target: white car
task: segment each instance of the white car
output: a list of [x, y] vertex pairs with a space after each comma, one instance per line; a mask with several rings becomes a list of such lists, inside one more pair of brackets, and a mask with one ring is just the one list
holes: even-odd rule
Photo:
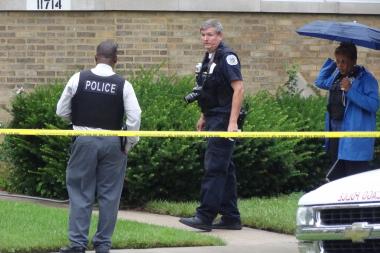
[[380, 253], [380, 169], [375, 170], [354, 175], [330, 182], [302, 196], [298, 203], [296, 236], [299, 241], [299, 253]]

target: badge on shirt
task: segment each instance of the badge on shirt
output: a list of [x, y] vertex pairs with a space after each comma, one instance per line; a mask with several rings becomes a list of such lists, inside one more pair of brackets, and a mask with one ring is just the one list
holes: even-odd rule
[[231, 54], [232, 55], [228, 55], [226, 58], [226, 60], [228, 64], [234, 66], [232, 65], [236, 65], [238, 64], [238, 60], [236, 56]]

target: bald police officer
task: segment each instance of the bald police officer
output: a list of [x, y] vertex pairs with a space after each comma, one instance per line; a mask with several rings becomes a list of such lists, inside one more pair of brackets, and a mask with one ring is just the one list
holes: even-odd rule
[[[70, 246], [59, 249], [61, 253], [84, 253], [88, 243], [88, 235], [93, 203], [97, 200], [99, 207], [99, 220], [97, 230], [92, 240], [93, 245], [97, 253], [108, 253], [111, 247], [111, 238], [114, 230], [124, 179], [128, 152], [138, 141], [138, 137], [128, 137], [125, 146], [121, 146], [120, 137], [88, 137], [80, 136], [75, 139], [67, 168], [66, 182], [70, 201], [69, 228], [69, 236]], [[73, 75], [68, 82], [58, 102], [56, 114], [71, 121], [75, 130], [92, 130], [96, 129], [121, 130], [124, 116], [126, 117], [126, 125], [128, 130], [139, 130], [140, 124], [141, 110], [134, 91], [131, 84], [112, 70], [117, 61], [117, 44], [109, 40], [100, 43], [97, 47], [95, 59], [97, 66], [89, 70], [82, 71]]]
[[[216, 20], [212, 19], [204, 22], [200, 28], [201, 38], [204, 46], [207, 51], [203, 60], [200, 75], [197, 76], [197, 85], [201, 86], [199, 98], [197, 100], [202, 112], [197, 124], [197, 131], [238, 131], [238, 119], [243, 99], [244, 91], [242, 77], [240, 69], [240, 62], [236, 54], [227, 46], [222, 42], [223, 38], [223, 28], [221, 23]], [[197, 208], [195, 216], [190, 218], [181, 218], [180, 222], [189, 226], [206, 231], [209, 231], [214, 228], [219, 229], [241, 229], [241, 225], [240, 214], [237, 205], [236, 175], [235, 171], [235, 167], [232, 161], [232, 155], [235, 140], [224, 138], [209, 138], [204, 158], [205, 173], [202, 181], [200, 206]], [[213, 221], [218, 214], [222, 215], [220, 222], [213, 224]]]

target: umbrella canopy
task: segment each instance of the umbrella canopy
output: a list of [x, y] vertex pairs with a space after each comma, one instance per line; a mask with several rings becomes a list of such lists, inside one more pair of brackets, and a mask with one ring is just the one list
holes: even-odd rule
[[318, 20], [305, 25], [297, 30], [297, 33], [301, 35], [343, 42], [350, 42], [356, 45], [377, 50], [380, 50], [380, 30], [375, 28], [370, 27], [356, 22], [345, 22], [323, 21]]

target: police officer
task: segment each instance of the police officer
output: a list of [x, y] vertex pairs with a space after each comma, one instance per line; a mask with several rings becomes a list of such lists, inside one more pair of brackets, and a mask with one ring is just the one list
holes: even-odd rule
[[[127, 153], [138, 141], [138, 137], [127, 138], [126, 146], [121, 147], [120, 137], [86, 137], [78, 136], [73, 143], [71, 155], [67, 167], [66, 181], [70, 202], [69, 227], [69, 236], [70, 246], [59, 249], [61, 253], [84, 253], [88, 243], [88, 235], [93, 203], [97, 200], [99, 208], [99, 220], [97, 230], [92, 240], [96, 253], [108, 253], [111, 247], [111, 238], [115, 226], [127, 161]], [[140, 126], [141, 109], [131, 84], [120, 76], [114, 73], [113, 68], [117, 61], [117, 44], [109, 40], [100, 43], [97, 47], [95, 59], [97, 66], [90, 70], [86, 70], [73, 75], [68, 82], [58, 102], [56, 114], [71, 121], [75, 130], [92, 130], [96, 129], [121, 130], [124, 116], [126, 116], [126, 125], [128, 130], [138, 130]]]
[[[197, 100], [202, 112], [197, 124], [197, 131], [238, 131], [238, 119], [243, 99], [244, 91], [239, 59], [235, 53], [222, 42], [223, 38], [223, 28], [221, 23], [213, 18], [204, 22], [200, 28], [201, 38], [204, 46], [207, 51], [203, 60], [202, 65], [201, 74], [197, 78], [197, 83], [201, 86], [200, 95]], [[200, 206], [197, 209], [194, 217], [186, 218], [181, 218], [180, 222], [191, 227], [210, 232], [213, 228], [241, 230], [241, 225], [240, 214], [237, 205], [237, 192], [235, 167], [232, 158], [233, 148], [236, 141], [226, 138], [209, 138], [207, 144], [204, 161], [205, 173], [202, 181]], [[218, 214], [222, 215], [220, 222], [212, 224]]]

